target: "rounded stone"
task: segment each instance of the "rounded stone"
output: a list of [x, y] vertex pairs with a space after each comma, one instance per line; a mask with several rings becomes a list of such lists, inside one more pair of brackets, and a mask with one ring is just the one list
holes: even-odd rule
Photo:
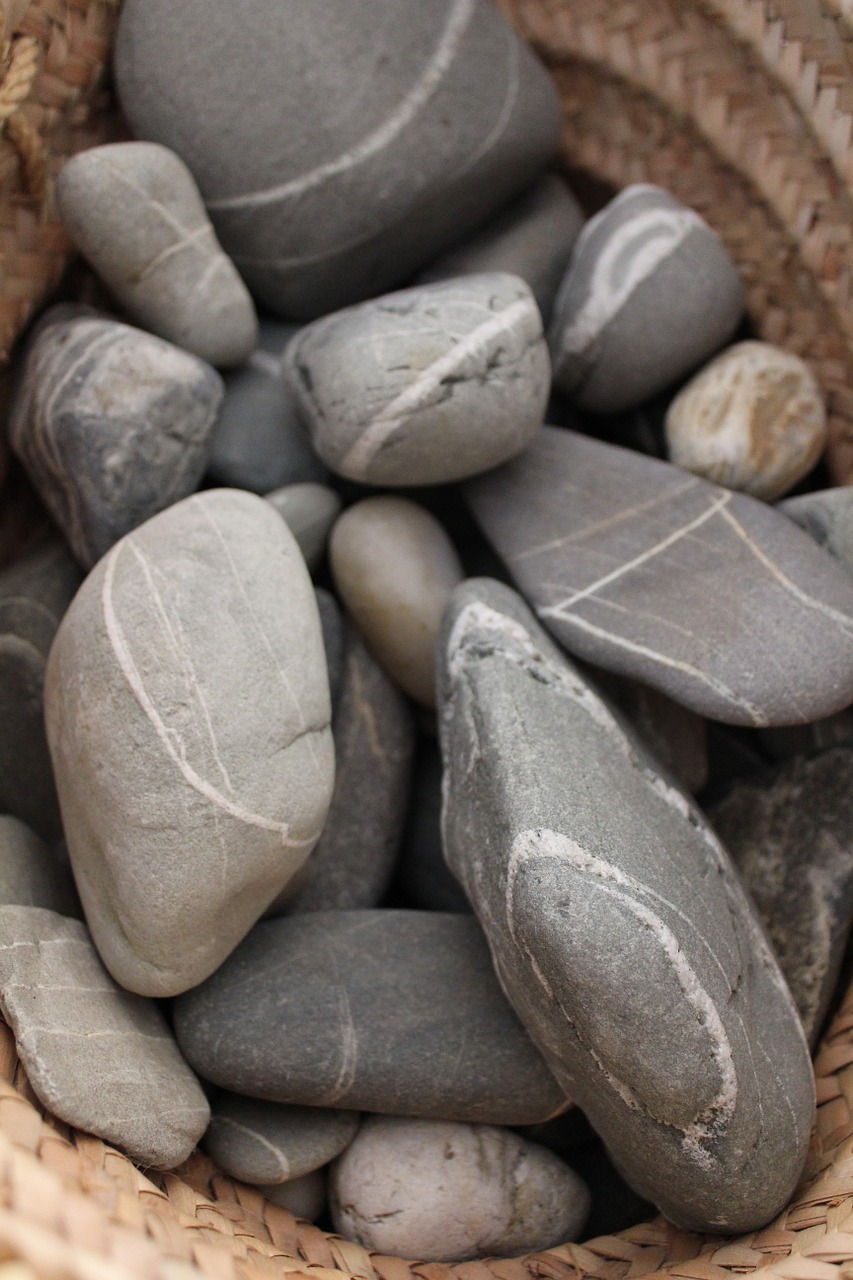
[[319, 567], [325, 554], [330, 531], [342, 508], [341, 499], [333, 489], [318, 483], [305, 482], [280, 487], [265, 495], [266, 500], [272, 505], [291, 530], [312, 574]]
[[372, 1251], [422, 1261], [461, 1261], [489, 1255], [506, 1256], [547, 1249], [578, 1237], [589, 1211], [590, 1195], [583, 1181], [553, 1153], [509, 1131], [495, 1127], [374, 1116], [367, 1118], [352, 1145], [331, 1167], [329, 1185], [334, 1230]]
[[810, 492], [785, 499], [778, 504], [778, 509], [802, 528], [820, 545], [843, 564], [848, 571], [853, 574], [853, 488], [849, 485], [841, 485], [829, 489]]
[[315, 1222], [325, 1210], [327, 1201], [326, 1176], [324, 1170], [317, 1170], [284, 1183], [264, 1185], [259, 1185], [258, 1189], [271, 1202], [288, 1210], [298, 1219]]
[[204, 1148], [224, 1173], [243, 1181], [263, 1185], [282, 1183], [319, 1169], [341, 1153], [352, 1140], [358, 1129], [361, 1118], [357, 1112], [316, 1107], [297, 1107], [261, 1101], [228, 1093], [218, 1096], [212, 1108], [212, 1119], [204, 1139]]

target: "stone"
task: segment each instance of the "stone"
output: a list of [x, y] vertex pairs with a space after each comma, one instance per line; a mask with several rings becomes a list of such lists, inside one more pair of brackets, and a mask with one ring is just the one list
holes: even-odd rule
[[247, 489], [262, 495], [286, 485], [324, 482], [328, 472], [312, 449], [308, 435], [299, 418], [296, 406], [281, 376], [282, 359], [287, 345], [298, 331], [298, 326], [265, 319], [260, 325], [258, 345], [244, 365], [227, 373], [224, 378], [224, 396], [211, 439], [208, 471], [211, 477], [223, 485]]
[[442, 484], [480, 473], [520, 453], [542, 424], [550, 390], [550, 364], [539, 311], [529, 287], [518, 276], [490, 272], [409, 288], [332, 314], [303, 327], [288, 347], [284, 359], [284, 379], [310, 433], [315, 451], [334, 473], [365, 484], [403, 486]]
[[440, 829], [442, 768], [441, 754], [435, 739], [424, 734], [420, 739], [415, 759], [412, 796], [398, 866], [397, 883], [408, 905], [423, 910], [470, 913], [471, 909], [463, 889], [444, 861]]
[[709, 810], [709, 818], [730, 853], [756, 905], [800, 1013], [809, 1042], [814, 1047], [837, 984], [853, 914], [853, 748], [839, 747], [809, 759], [799, 758], [734, 785], [725, 799]]
[[545, 325], [549, 321], [557, 291], [584, 220], [583, 211], [562, 177], [558, 173], [550, 172], [542, 176], [532, 187], [503, 208], [472, 236], [449, 250], [431, 263], [418, 277], [419, 285], [475, 273], [501, 271], [521, 277], [530, 286]]
[[853, 487], [844, 484], [830, 489], [811, 492], [784, 499], [776, 508], [806, 531], [818, 544], [843, 563], [849, 572], [853, 573]]
[[490, 1126], [374, 1116], [367, 1118], [352, 1145], [331, 1167], [329, 1188], [334, 1230], [364, 1247], [382, 1254], [427, 1261], [462, 1261], [490, 1255], [505, 1257], [549, 1248], [577, 1238], [589, 1213], [590, 1197], [584, 1182], [554, 1154], [509, 1131]]
[[198, 1072], [213, 1083], [240, 1094], [300, 1106], [332, 1107], [488, 1123], [535, 1123], [563, 1110], [568, 1102], [502, 994], [494, 974], [485, 938], [472, 916], [387, 909], [317, 912], [259, 923], [212, 977], [174, 1002], [175, 1029], [183, 1053]]
[[117, 1145], [142, 1167], [172, 1169], [189, 1157], [205, 1130], [210, 1114], [205, 1094], [181, 1056], [161, 1011], [150, 1001], [121, 989], [104, 969], [84, 924], [39, 907], [4, 905], [0, 907], [0, 1008], [15, 1037], [16, 1049], [36, 1095], [49, 1112], [69, 1124]]
[[343, 616], [334, 595], [324, 587], [315, 587], [314, 592], [321, 628], [330, 692], [330, 702], [333, 712], [337, 705], [340, 695], [344, 672], [344, 651], [345, 641]]
[[763, 1225], [788, 1203], [803, 1169], [814, 1115], [814, 1084], [809, 1054], [796, 1008], [736, 871], [704, 817], [543, 632], [517, 594], [500, 584], [473, 579], [455, 591], [444, 621], [439, 672], [440, 726], [445, 773], [442, 824], [446, 858], [463, 885], [485, 931], [502, 988], [564, 1089], [585, 1112], [629, 1184], [679, 1226], [698, 1232], [742, 1233]]
[[341, 1153], [353, 1139], [359, 1127], [360, 1117], [357, 1112], [316, 1107], [291, 1107], [223, 1093], [214, 1100], [211, 1122], [204, 1139], [204, 1148], [224, 1173], [246, 1182], [265, 1185], [282, 1183], [319, 1169]]
[[57, 204], [63, 227], [74, 247], [85, 256], [132, 322], [215, 366], [233, 366], [247, 359], [256, 345], [258, 321], [250, 294], [217, 240], [191, 172], [173, 151], [152, 142], [132, 141], [92, 147], [73, 155], [62, 167], [56, 185]]
[[799, 357], [767, 342], [743, 341], [728, 348], [691, 379], [670, 404], [665, 421], [668, 458], [672, 463], [715, 483], [769, 502], [778, 499], [811, 471], [823, 452], [828, 434], [823, 393], [806, 363]]
[[456, 552], [442, 525], [424, 508], [407, 499], [389, 494], [361, 500], [346, 510], [333, 527], [329, 545], [330, 568], [340, 598], [360, 630], [371, 652], [395, 682], [413, 699], [431, 708], [435, 703], [435, 653], [443, 612], [452, 590], [465, 577]]
[[284, 1183], [258, 1186], [267, 1199], [289, 1211], [298, 1219], [314, 1222], [324, 1213], [327, 1202], [326, 1177], [324, 1171], [318, 1170]]
[[284, 522], [262, 498], [234, 490], [208, 490], [171, 507], [119, 542], [87, 578], [57, 632], [47, 667], [45, 701], [47, 730], [71, 862], [94, 941], [109, 971], [124, 986], [143, 995], [168, 996], [200, 983], [224, 960], [306, 859], [323, 826], [334, 783], [329, 694], [317, 607], [304, 560]]
[[721, 240], [700, 216], [657, 186], [640, 184], [626, 188], [585, 225], [576, 243], [567, 274], [558, 291], [549, 337], [556, 385], [571, 396], [580, 407], [600, 414], [632, 408], [708, 360], [731, 339], [743, 315], [744, 298], [739, 276]]
[[17, 905], [43, 908], [63, 916], [80, 917], [82, 913], [72, 878], [67, 866], [55, 857], [48, 845], [25, 824], [13, 816], [0, 815], [0, 905]]
[[20, 384], [12, 406], [9, 425], [11, 443], [80, 564], [90, 569], [123, 535], [195, 490], [206, 466], [208, 441], [222, 394], [221, 378], [208, 364], [157, 337], [110, 319], [58, 309], [48, 312], [25, 348]]
[[331, 528], [343, 509], [341, 499], [333, 489], [322, 484], [308, 482], [284, 486], [264, 495], [288, 526], [293, 534], [312, 574], [318, 570], [324, 558]]
[[621, 711], [663, 769], [674, 776], [685, 790], [693, 794], [700, 792], [708, 782], [709, 768], [707, 721], [652, 687], [607, 672], [597, 671], [593, 673], [602, 691]]
[[488, 0], [344, 0], [308, 11], [299, 0], [252, 0], [238, 12], [230, 0], [183, 0], [178, 13], [171, 0], [131, 0], [122, 9], [115, 51], [115, 69], [120, 101], [135, 136], [172, 146], [193, 172], [218, 235], [256, 297], [278, 314], [309, 319], [396, 287], [529, 184], [556, 152], [561, 123], [559, 100], [550, 76]]
[[565, 430], [545, 428], [522, 457], [465, 486], [477, 520], [543, 622], [569, 652], [606, 669], [648, 683], [699, 714], [728, 723], [758, 727], [803, 723], [826, 716], [853, 702], [853, 583], [843, 569], [797, 527], [763, 502], [712, 485], [669, 464]]

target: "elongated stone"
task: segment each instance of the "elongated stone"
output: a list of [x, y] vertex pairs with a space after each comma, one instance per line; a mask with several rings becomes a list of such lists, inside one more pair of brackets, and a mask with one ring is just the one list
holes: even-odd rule
[[353, 1139], [359, 1127], [360, 1117], [357, 1112], [316, 1107], [290, 1107], [224, 1093], [215, 1099], [211, 1122], [204, 1139], [204, 1148], [225, 1173], [247, 1182], [265, 1185], [283, 1183], [318, 1169], [339, 1155]]
[[222, 962], [304, 861], [319, 836], [331, 796], [333, 765], [328, 684], [316, 603], [303, 558], [285, 524], [263, 499], [239, 491], [209, 490], [172, 507], [117, 544], [87, 579], [63, 621], [50, 654], [46, 682], [46, 721], [70, 856], [88, 922], [107, 968], [127, 989], [163, 997], [196, 985]]
[[829, 555], [766, 504], [712, 485], [663, 462], [562, 429], [545, 428], [522, 457], [466, 485], [466, 493], [479, 523], [542, 621], [570, 652], [612, 671], [646, 682], [709, 718], [754, 727], [803, 723], [826, 716], [853, 702], [853, 581]]
[[564, 1089], [583, 1108], [628, 1182], [678, 1224], [699, 1231], [743, 1232], [764, 1224], [788, 1202], [803, 1168], [814, 1112], [814, 1086], [808, 1050], [794, 1003], [731, 862], [698, 809], [654, 764], [593, 689], [557, 650], [513, 591], [489, 580], [473, 580], [456, 590], [444, 622], [439, 673], [441, 743], [445, 765], [443, 835], [448, 862], [463, 884], [487, 936], [501, 985]]

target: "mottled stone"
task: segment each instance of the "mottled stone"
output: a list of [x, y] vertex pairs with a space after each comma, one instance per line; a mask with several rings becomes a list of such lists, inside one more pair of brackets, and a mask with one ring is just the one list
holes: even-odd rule
[[694, 794], [702, 790], [708, 780], [709, 769], [707, 731], [707, 721], [654, 688], [599, 670], [596, 674], [601, 691], [620, 709], [635, 731], [664, 769], [673, 775], [686, 790]]
[[277, 1102], [489, 1123], [531, 1123], [557, 1113], [568, 1103], [500, 991], [481, 930], [471, 916], [383, 909], [309, 914], [267, 921], [257, 926], [211, 978], [175, 1001], [175, 1029], [183, 1052], [202, 1076], [232, 1091]]
[[263, 495], [287, 524], [299, 545], [309, 569], [313, 574], [318, 569], [325, 555], [329, 534], [342, 509], [341, 499], [333, 489], [321, 484], [308, 482], [281, 487]]
[[853, 703], [853, 582], [838, 564], [792, 523], [762, 502], [712, 485], [668, 464], [562, 429], [545, 429], [522, 457], [465, 487], [478, 521], [544, 623], [568, 650], [599, 666], [648, 683], [702, 715], [729, 723], [759, 727], [809, 722]]
[[549, 335], [556, 384], [585, 409], [604, 414], [633, 407], [710, 358], [735, 332], [744, 310], [743, 292], [737, 271], [719, 237], [696, 212], [682, 205], [661, 188], [643, 184], [627, 187], [583, 227], [557, 297]]
[[498, 11], [484, 0], [343, 0], [307, 10], [301, 0], [248, 0], [237, 10], [230, 0], [183, 0], [178, 12], [171, 0], [131, 0], [122, 7], [114, 63], [121, 102], [135, 136], [165, 143], [181, 155], [195, 175], [218, 235], [255, 295], [280, 315], [314, 317], [395, 287], [527, 185], [556, 151], [561, 121], [558, 97], [550, 78]]
[[299, 1219], [315, 1222], [324, 1212], [327, 1202], [326, 1176], [323, 1170], [317, 1170], [299, 1178], [293, 1179], [285, 1183], [262, 1185], [258, 1188], [268, 1200], [286, 1209]]
[[378, 661], [405, 692], [428, 707], [435, 704], [435, 653], [443, 612], [451, 592], [464, 575], [455, 549], [440, 523], [425, 509], [405, 498], [385, 495], [362, 500], [346, 510], [333, 527], [329, 547], [330, 566], [338, 593]]
[[517, 595], [500, 584], [474, 579], [455, 592], [444, 622], [439, 673], [441, 739], [445, 766], [443, 834], [448, 863], [461, 880], [487, 936], [501, 985], [564, 1089], [584, 1110], [628, 1182], [677, 1224], [698, 1231], [743, 1232], [762, 1226], [788, 1202], [801, 1173], [814, 1115], [814, 1086], [808, 1050], [795, 1006], [732, 863], [700, 813], [542, 631]]
[[509, 1131], [495, 1127], [375, 1116], [367, 1118], [353, 1144], [331, 1167], [329, 1189], [334, 1230], [366, 1248], [383, 1254], [427, 1261], [460, 1261], [490, 1255], [501, 1257], [546, 1249], [578, 1237], [590, 1210], [589, 1192], [582, 1180], [555, 1155]]
[[25, 824], [14, 817], [3, 814], [0, 818], [0, 904], [39, 907], [65, 916], [80, 917], [82, 912], [68, 867], [54, 855], [48, 845]]
[[445, 483], [480, 473], [521, 452], [542, 424], [550, 390], [550, 363], [539, 311], [529, 287], [518, 276], [490, 272], [403, 290], [333, 314], [302, 328], [284, 355], [284, 379], [308, 427], [314, 449], [334, 473], [366, 484], [408, 486]]
[[48, 663], [45, 700], [47, 726], [69, 851], [87, 919], [104, 962], [117, 981], [141, 994], [168, 996], [199, 983], [220, 964], [306, 859], [322, 828], [334, 782], [329, 695], [317, 607], [303, 558], [284, 523], [264, 500], [239, 491], [210, 490], [175, 505], [118, 543], [87, 578], [58, 632]]
[[265, 1185], [283, 1183], [318, 1169], [340, 1154], [350, 1144], [358, 1129], [361, 1118], [357, 1112], [316, 1107], [291, 1107], [223, 1093], [213, 1102], [211, 1122], [204, 1139], [205, 1150], [225, 1173], [246, 1182]]
[[853, 485], [840, 485], [826, 490], [811, 492], [786, 499], [779, 503], [777, 509], [794, 521], [831, 554], [842, 562], [849, 571], [853, 574]]
[[747, 340], [729, 348], [712, 361], [681, 390], [668, 409], [665, 426], [669, 461], [722, 486], [771, 502], [789, 490], [813, 468], [823, 452], [827, 431], [824, 395], [808, 366], [798, 357], [771, 344]]
[[174, 152], [155, 143], [135, 141], [109, 144], [83, 150], [65, 162], [56, 184], [57, 203], [63, 227], [75, 248], [87, 259], [134, 323], [215, 365], [238, 365], [251, 354], [257, 339], [258, 323], [250, 293], [218, 242], [190, 170]]
[[161, 1012], [154, 1003], [120, 989], [105, 970], [83, 923], [35, 907], [2, 905], [0, 909], [0, 1007], [15, 1036], [16, 1048], [34, 1091], [45, 1107], [61, 1120], [118, 1146], [143, 1167], [174, 1168], [188, 1157], [206, 1129], [210, 1114], [205, 1094], [182, 1058]]
[[397, 882], [408, 903], [418, 909], [470, 913], [471, 909], [463, 889], [444, 861], [440, 828], [442, 769], [441, 753], [434, 738], [421, 735], [414, 766], [412, 796], [398, 866]]
[[853, 911], [853, 749], [841, 747], [809, 759], [797, 759], [757, 777], [737, 782], [727, 797], [711, 809], [708, 815], [737, 865], [765, 925], [798, 1008], [811, 1045], [815, 1043], [837, 983]]
[[150, 517], [193, 492], [201, 478], [207, 461], [208, 441], [222, 394], [222, 380], [208, 364], [155, 336], [94, 314], [70, 314], [60, 308], [48, 313], [31, 338], [24, 355], [20, 384], [10, 413], [10, 441], [79, 562], [89, 569], [117, 540]]

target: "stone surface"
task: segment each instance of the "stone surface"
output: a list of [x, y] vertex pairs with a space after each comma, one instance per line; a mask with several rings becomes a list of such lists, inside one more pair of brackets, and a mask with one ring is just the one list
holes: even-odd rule
[[696, 794], [707, 784], [709, 771], [707, 721], [655, 689], [607, 672], [597, 671], [592, 673], [602, 691], [622, 712], [651, 753], [669, 773], [673, 774], [686, 791]]
[[183, 1051], [199, 1073], [225, 1089], [271, 1101], [490, 1123], [533, 1123], [559, 1111], [568, 1104], [500, 991], [482, 933], [473, 917], [383, 909], [292, 916], [259, 924], [213, 976], [175, 1001], [175, 1029]]
[[334, 473], [367, 484], [405, 486], [445, 483], [480, 473], [521, 452], [542, 424], [550, 390], [550, 363], [539, 310], [528, 286], [518, 276], [489, 272], [406, 289], [327, 316], [304, 327], [286, 349], [283, 377], [307, 425], [315, 451]]
[[815, 1043], [836, 986], [853, 915], [853, 749], [841, 747], [809, 759], [799, 758], [759, 777], [737, 782], [728, 796], [710, 810], [709, 817], [734, 860], [764, 922], [800, 1014], [811, 1045]]
[[446, 855], [485, 929], [502, 987], [568, 1095], [582, 1107], [628, 1182], [677, 1224], [696, 1231], [743, 1232], [763, 1225], [788, 1202], [801, 1173], [814, 1115], [814, 1085], [809, 1054], [795, 1006], [732, 863], [695, 805], [656, 765], [583, 677], [564, 659], [514, 591], [487, 580], [473, 580], [456, 591], [443, 624], [439, 678], [441, 739], [445, 767], [443, 832]]
[[15, 1036], [16, 1047], [32, 1087], [45, 1107], [61, 1120], [118, 1146], [143, 1167], [174, 1168], [188, 1157], [205, 1130], [210, 1114], [205, 1094], [181, 1056], [160, 1010], [154, 1003], [120, 989], [105, 970], [83, 923], [40, 908], [4, 905], [0, 907], [0, 1007]]
[[79, 152], [64, 164], [56, 184], [57, 203], [63, 227], [75, 248], [85, 256], [133, 322], [216, 366], [239, 364], [249, 356], [256, 344], [258, 323], [253, 303], [244, 283], [218, 243], [191, 172], [174, 152], [153, 142], [110, 143]]
[[323, 561], [330, 532], [342, 509], [341, 499], [334, 490], [322, 484], [307, 482], [280, 487], [265, 495], [266, 500], [272, 505], [291, 530], [300, 548], [310, 571], [314, 574]]
[[66, 916], [78, 917], [82, 914], [75, 887], [67, 866], [56, 857], [46, 843], [19, 819], [8, 815], [0, 815], [0, 904], [38, 907]]
[[558, 98], [549, 76], [488, 0], [340, 0], [309, 12], [299, 0], [252, 0], [237, 12], [230, 0], [183, 0], [179, 13], [170, 0], [131, 0], [123, 7], [114, 57], [120, 100], [136, 136], [164, 143], [182, 155], [197, 180], [218, 235], [255, 295], [282, 316], [314, 317], [397, 286], [447, 246], [467, 233], [531, 180], [556, 151], [561, 120]]
[[853, 582], [836, 562], [776, 511], [749, 497], [716, 487], [671, 465], [564, 430], [546, 428], [522, 457], [465, 486], [476, 517], [543, 622], [567, 649], [595, 664], [652, 685], [703, 716], [754, 727], [809, 722], [853, 703]]
[[442, 773], [441, 754], [435, 739], [424, 734], [420, 739], [414, 765], [412, 797], [398, 865], [397, 883], [409, 905], [424, 910], [470, 913], [471, 907], [459, 882], [448, 868], [443, 855], [440, 826]]
[[222, 394], [222, 380], [208, 364], [157, 337], [110, 319], [55, 307], [36, 328], [25, 351], [21, 380], [11, 411], [9, 426], [11, 443], [79, 562], [88, 569], [124, 534], [195, 490], [206, 465], [209, 438]]
[[280, 1184], [318, 1169], [341, 1153], [352, 1140], [358, 1129], [361, 1118], [357, 1112], [316, 1107], [291, 1107], [223, 1093], [216, 1098], [212, 1107], [212, 1119], [204, 1139], [204, 1148], [224, 1173], [244, 1181], [257, 1184]]
[[626, 188], [584, 226], [575, 246], [569, 269], [560, 287], [549, 332], [555, 383], [583, 408], [605, 414], [633, 407], [710, 358], [733, 334], [743, 314], [744, 298], [737, 271], [720, 239], [698, 214], [682, 205], [661, 188], [642, 184]]
[[455, 549], [440, 523], [425, 509], [405, 498], [386, 495], [360, 500], [345, 511], [333, 527], [329, 547], [331, 572], [341, 599], [358, 626], [370, 650], [396, 683], [415, 700], [431, 707], [435, 701], [435, 652], [444, 609], [451, 592], [464, 575]]
[[268, 1200], [290, 1211], [296, 1218], [314, 1222], [324, 1213], [327, 1201], [326, 1176], [324, 1171], [318, 1170], [298, 1178], [279, 1184], [262, 1185], [258, 1188]]
[[521, 277], [531, 289], [545, 324], [549, 321], [557, 290], [584, 220], [583, 211], [562, 177], [554, 172], [546, 174], [531, 188], [502, 209], [471, 237], [434, 260], [417, 278], [420, 284], [482, 272], [504, 271]]
[[583, 1181], [555, 1155], [511, 1132], [494, 1127], [375, 1116], [367, 1118], [351, 1147], [331, 1166], [329, 1187], [333, 1224], [338, 1233], [382, 1254], [426, 1261], [459, 1261], [489, 1255], [503, 1257], [544, 1249], [578, 1238], [588, 1214], [591, 1197]]
[[111, 974], [128, 989], [156, 996], [168, 996], [199, 983], [220, 964], [304, 861], [322, 829], [334, 782], [329, 693], [316, 603], [303, 558], [285, 524], [264, 500], [239, 491], [209, 490], [163, 512], [117, 544], [85, 581], [57, 634], [48, 664], [45, 696], [47, 729], [71, 861], [93, 938]]
[[794, 521], [831, 554], [842, 562], [849, 572], [853, 573], [853, 487], [845, 485], [824, 490], [812, 492], [785, 499], [776, 508]]
[[299, 330], [299, 326], [265, 319], [260, 325], [258, 345], [243, 366], [226, 374], [224, 381], [224, 396], [210, 442], [209, 475], [220, 483], [262, 494], [286, 485], [321, 482], [327, 477], [326, 469], [313, 451], [308, 435], [299, 418], [296, 406], [282, 379], [281, 366], [287, 344]]
[[665, 423], [668, 457], [674, 464], [721, 485], [770, 502], [780, 497], [811, 471], [823, 452], [827, 431], [824, 395], [808, 366], [800, 358], [769, 343], [746, 340], [727, 349], [691, 379], [670, 404]]

